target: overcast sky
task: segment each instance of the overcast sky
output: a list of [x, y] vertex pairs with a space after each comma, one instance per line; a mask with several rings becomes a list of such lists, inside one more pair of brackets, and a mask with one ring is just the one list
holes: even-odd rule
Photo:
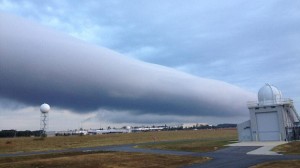
[[[53, 108], [50, 114], [50, 130], [79, 128], [80, 123], [87, 128], [111, 125], [156, 124], [192, 122], [206, 122], [214, 124], [228, 122], [240, 123], [248, 118], [246, 101], [253, 98], [259, 89], [266, 83], [275, 84], [282, 92], [284, 97], [292, 98], [298, 110], [300, 106], [300, 82], [299, 78], [300, 64], [300, 1], [246, 1], [239, 0], [225, 1], [124, 1], [21, 1], [2, 1], [0, 3], [0, 11], [7, 14], [1, 15], [1, 32], [8, 40], [1, 38], [0, 73], [7, 80], [0, 85], [0, 129], [39, 129], [39, 104], [46, 100]], [[47, 80], [43, 79], [44, 74], [49, 75]]]

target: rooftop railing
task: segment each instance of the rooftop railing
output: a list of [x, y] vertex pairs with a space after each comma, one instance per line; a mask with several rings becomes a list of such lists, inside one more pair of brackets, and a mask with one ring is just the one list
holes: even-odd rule
[[250, 108], [251, 107], [256, 107], [269, 106], [278, 105], [289, 104], [293, 104], [293, 100], [287, 98], [283, 98], [281, 99], [272, 100], [260, 101], [262, 102], [255, 101], [251, 101], [247, 102], [247, 106]]

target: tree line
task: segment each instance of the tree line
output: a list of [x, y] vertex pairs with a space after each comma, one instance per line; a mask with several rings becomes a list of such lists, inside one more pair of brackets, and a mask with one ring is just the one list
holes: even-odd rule
[[37, 137], [41, 136], [42, 132], [42, 130], [31, 131], [29, 130], [22, 131], [12, 130], [1, 130], [0, 133], [0, 138], [11, 137], [29, 137], [33, 136]]

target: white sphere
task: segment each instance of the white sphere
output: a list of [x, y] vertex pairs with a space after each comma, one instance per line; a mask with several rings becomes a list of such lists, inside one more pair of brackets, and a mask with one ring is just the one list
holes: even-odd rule
[[43, 113], [48, 113], [50, 110], [50, 106], [47, 104], [45, 103], [40, 106], [40, 111]]

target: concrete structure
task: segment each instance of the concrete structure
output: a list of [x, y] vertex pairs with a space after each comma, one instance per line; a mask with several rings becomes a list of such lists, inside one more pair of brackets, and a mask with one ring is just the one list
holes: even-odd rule
[[281, 91], [276, 88], [277, 87], [267, 84], [261, 88], [258, 93], [258, 102], [248, 102], [248, 107], [250, 114], [250, 120], [244, 122], [238, 125], [239, 141], [289, 141], [299, 139], [300, 131], [300, 126], [299, 124], [300, 118], [295, 109], [293, 103], [292, 99], [284, 99], [282, 96]]
[[284, 144], [289, 142], [283, 141], [263, 141], [265, 142], [259, 141], [252, 141], [248, 142], [242, 142], [226, 145], [227, 146], [232, 146], [245, 147], [249, 147], [251, 146], [260, 147], [256, 149], [251, 151], [247, 152], [247, 154], [252, 155], [283, 155], [273, 151], [271, 150], [276, 146]]

